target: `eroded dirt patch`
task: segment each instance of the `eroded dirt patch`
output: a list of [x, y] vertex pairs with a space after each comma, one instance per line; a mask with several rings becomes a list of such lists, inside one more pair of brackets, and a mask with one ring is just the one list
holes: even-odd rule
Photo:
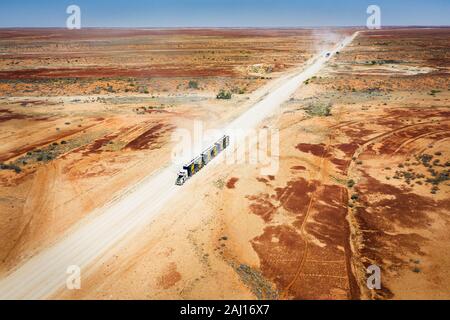
[[139, 150], [157, 148], [156, 143], [158, 140], [164, 133], [169, 132], [175, 127], [163, 124], [156, 124], [150, 128], [128, 143], [125, 147], [133, 150]]
[[157, 282], [158, 282], [158, 286], [163, 289], [168, 289], [172, 287], [178, 282], [181, 280], [181, 275], [177, 270], [177, 265], [174, 263], [170, 263], [165, 270], [163, 274], [159, 276]]
[[[275, 283], [279, 292], [283, 293], [283, 298], [302, 299], [345, 299], [358, 296], [358, 289], [351, 273], [348, 271], [350, 252], [348, 239], [349, 231], [346, 219], [346, 210], [347, 195], [345, 187], [334, 185], [323, 185], [318, 181], [309, 181], [302, 178], [288, 182], [286, 186], [275, 188], [273, 196], [263, 195], [249, 197], [252, 202], [250, 206], [252, 213], [259, 215], [268, 225], [264, 230], [263, 234], [252, 240], [252, 244], [260, 259], [262, 274]], [[273, 220], [287, 215], [291, 217], [291, 223], [276, 224], [270, 225]]]
[[230, 178], [227, 182], [226, 187], [229, 189], [234, 189], [236, 184], [239, 179], [235, 177]]

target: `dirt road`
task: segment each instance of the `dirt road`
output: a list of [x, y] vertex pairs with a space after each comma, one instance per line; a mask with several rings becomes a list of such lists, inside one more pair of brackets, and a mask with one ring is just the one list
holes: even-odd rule
[[[92, 213], [88, 219], [84, 220], [70, 231], [67, 236], [53, 246], [33, 257], [0, 281], [0, 299], [44, 299], [65, 285], [68, 277], [67, 270], [69, 266], [76, 265], [84, 271], [95, 261], [116, 244], [127, 236], [131, 236], [139, 227], [151, 222], [159, 211], [175, 193], [182, 192], [189, 188], [189, 183], [181, 188], [174, 185], [178, 166], [171, 164], [145, 179], [122, 195], [121, 199], [115, 199], [107, 206]], [[297, 74], [292, 76], [272, 91], [266, 95], [249, 110], [237, 118], [221, 131], [228, 132], [238, 128], [254, 128], [265, 118], [271, 114], [285, 101], [289, 98], [302, 83], [318, 72], [321, 68], [333, 55], [351, 42], [358, 33], [345, 39], [331, 50], [329, 56], [322, 52], [309, 62], [306, 68]], [[209, 166], [215, 165], [214, 160]]]

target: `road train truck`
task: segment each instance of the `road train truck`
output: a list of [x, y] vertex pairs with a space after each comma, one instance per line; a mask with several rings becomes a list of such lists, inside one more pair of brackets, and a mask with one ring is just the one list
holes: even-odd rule
[[206, 165], [221, 152], [228, 147], [229, 143], [229, 136], [225, 135], [210, 146], [199, 155], [183, 166], [182, 170], [178, 174], [176, 181], [176, 185], [182, 185], [191, 177], [200, 170]]

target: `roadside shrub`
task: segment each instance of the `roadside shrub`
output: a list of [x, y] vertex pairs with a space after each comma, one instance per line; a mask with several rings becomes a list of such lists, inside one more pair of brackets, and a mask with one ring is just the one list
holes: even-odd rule
[[198, 82], [193, 80], [190, 80], [188, 84], [189, 89], [198, 89]]
[[102, 90], [103, 89], [99, 86], [96, 86], [94, 90], [91, 92], [94, 94], [100, 94]]
[[438, 93], [442, 92], [439, 90], [432, 89], [429, 94], [430, 95], [434, 96], [435, 95]]
[[315, 116], [331, 116], [331, 112], [332, 104], [330, 103], [311, 103], [306, 108], [306, 112], [308, 115]]
[[14, 164], [10, 163], [11, 164], [0, 164], [0, 169], [5, 170], [12, 170], [16, 172], [16, 173], [20, 173], [22, 171], [20, 167]]
[[244, 94], [245, 92], [245, 90], [241, 88], [236, 87], [232, 89], [231, 92], [235, 94]]
[[226, 91], [222, 89], [221, 89], [217, 95], [216, 98], [219, 99], [231, 99], [232, 95], [233, 94], [229, 91]]

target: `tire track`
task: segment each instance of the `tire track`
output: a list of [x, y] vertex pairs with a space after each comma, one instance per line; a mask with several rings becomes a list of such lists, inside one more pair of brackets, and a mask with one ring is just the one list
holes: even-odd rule
[[[312, 194], [306, 210], [305, 215], [300, 227], [300, 232], [302, 239], [304, 242], [304, 249], [295, 274], [293, 278], [284, 289], [281, 295], [282, 299], [287, 299], [291, 288], [302, 274], [302, 271], [307, 260], [308, 253], [309, 247], [308, 234], [306, 230], [306, 226], [311, 213], [313, 207], [316, 201], [317, 194], [321, 188], [316, 188]], [[341, 107], [336, 118], [337, 125], [329, 127], [333, 130], [328, 134], [327, 143], [324, 149], [320, 158], [319, 165], [319, 169], [314, 176], [310, 172], [310, 180], [318, 180], [321, 184], [328, 175], [329, 169], [328, 171], [329, 162], [327, 159], [327, 155], [331, 149], [331, 145], [334, 139], [336, 131], [340, 128], [339, 124], [341, 121], [343, 114], [343, 107]], [[348, 260], [347, 256], [345, 256], [345, 260]], [[347, 281], [351, 281], [347, 277]], [[348, 269], [347, 272], [348, 275]], [[349, 286], [350, 289], [350, 283]]]

